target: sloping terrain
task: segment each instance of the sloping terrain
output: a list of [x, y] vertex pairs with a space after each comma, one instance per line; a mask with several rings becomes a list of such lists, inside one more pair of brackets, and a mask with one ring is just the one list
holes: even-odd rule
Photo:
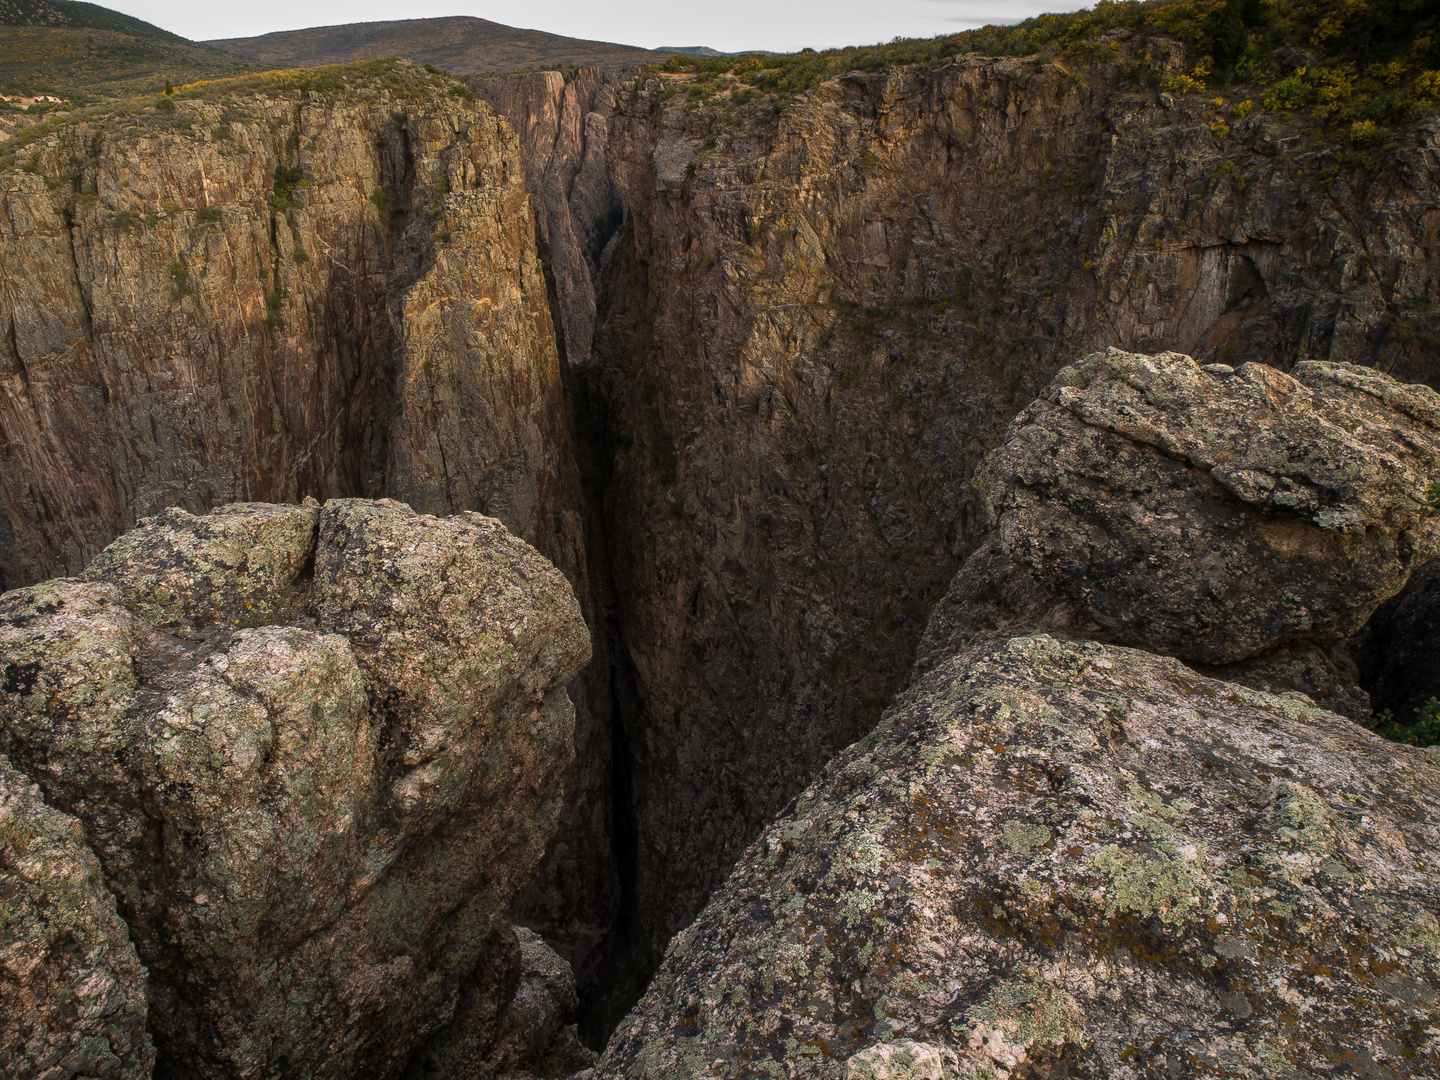
[[95, 5], [64, 0], [3, 0], [0, 4], [0, 92], [30, 96], [47, 93], [73, 100], [160, 91], [167, 81], [177, 85], [199, 79], [214, 79], [257, 69], [255, 62], [188, 40], [140, 20]]
[[275, 67], [310, 66], [394, 57], [435, 65], [456, 74], [566, 67], [594, 67], [617, 69], [665, 61], [671, 53], [617, 44], [572, 38], [535, 30], [522, 29], [474, 17], [452, 17], [350, 24], [274, 33], [256, 37], [212, 40], [205, 44]]

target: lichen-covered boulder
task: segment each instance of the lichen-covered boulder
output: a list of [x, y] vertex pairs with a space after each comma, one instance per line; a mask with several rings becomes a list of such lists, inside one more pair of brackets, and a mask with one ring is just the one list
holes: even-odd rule
[[453, 1021], [411, 1065], [406, 1080], [455, 1080], [459, 1078], [514, 1077], [563, 1078], [594, 1065], [596, 1055], [579, 1041], [575, 1021], [579, 1004], [572, 967], [529, 928], [505, 926], [492, 935], [471, 984], [463, 993]]
[[886, 1078], [1107, 1076], [1119, 1080], [1166, 1076], [1440, 1077], [1440, 752], [1400, 747], [1304, 702], [1202, 677], [1171, 657], [1038, 635], [990, 643], [937, 664], [900, 697], [873, 734], [838, 757], [752, 847], [694, 924], [677, 936], [647, 994], [618, 1030], [596, 1070], [600, 1077], [660, 1078], [739, 1076]]
[[314, 558], [319, 507], [236, 502], [199, 517], [175, 506], [143, 521], [109, 545], [81, 575], [83, 580], [117, 585], [127, 607], [152, 626], [183, 635], [209, 626], [234, 627], [266, 625], [298, 616], [295, 606], [305, 598], [298, 586], [309, 571]]
[[422, 1041], [448, 1023], [493, 930], [543, 853], [560, 808], [562, 774], [573, 752], [573, 711], [562, 685], [588, 659], [589, 637], [566, 579], [537, 552], [479, 514], [444, 520], [415, 515], [402, 504], [339, 500], [323, 508], [248, 506], [201, 518], [173, 511], [116, 542], [85, 581], [56, 580], [0, 596], [0, 749], [39, 784], [49, 802], [79, 819], [150, 974], [150, 1022], [163, 1068], [194, 1077], [399, 1076]]
[[1332, 362], [1299, 362], [1288, 375], [1260, 364], [1202, 366], [1181, 354], [1142, 355], [1113, 351], [1087, 356], [1061, 371], [1042, 395], [1013, 421], [1004, 444], [988, 456], [976, 474], [1001, 550], [1049, 592], [1116, 641], [1211, 665], [1234, 663], [1295, 639], [1340, 640], [1356, 632], [1379, 604], [1402, 588], [1412, 570], [1440, 553], [1440, 535], [1425, 490], [1440, 474], [1440, 395], [1427, 387], [1402, 384], [1375, 370]]
[[44, 804], [37, 787], [0, 756], [0, 1074], [11, 1080], [67, 1080], [72, 1077], [148, 1080], [155, 1055], [146, 1027], [145, 973], [92, 853], [87, 849], [78, 821]]

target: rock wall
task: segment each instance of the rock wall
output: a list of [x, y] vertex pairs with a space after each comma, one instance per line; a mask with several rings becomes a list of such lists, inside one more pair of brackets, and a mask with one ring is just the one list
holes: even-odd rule
[[[690, 918], [742, 849], [836, 751], [871, 728], [904, 680], [929, 611], [984, 528], [969, 482], [980, 457], [1063, 362], [1098, 347], [1184, 351], [1203, 361], [1262, 361], [1285, 371], [1300, 357], [1370, 364], [1415, 381], [1433, 377], [1435, 222], [1438, 128], [1432, 121], [1403, 135], [1390, 163], [1369, 172], [1348, 170], [1296, 120], [1259, 110], [1239, 121], [1198, 94], [1170, 102], [1124, 80], [1141, 47], [1118, 33], [1112, 61], [1067, 65], [1042, 59], [963, 59], [936, 69], [848, 75], [778, 104], [688, 76], [652, 75], [618, 86], [606, 153], [627, 219], [601, 269], [593, 371], [606, 458], [605, 528], [616, 587], [623, 662], [636, 681], [638, 710], [630, 722], [640, 938], [653, 957]], [[1188, 67], [1182, 46], [1148, 58], [1165, 72]]]
[[79, 569], [136, 520], [173, 504], [198, 512], [232, 501], [392, 495], [427, 511], [481, 510], [499, 516], [583, 583], [584, 566], [573, 462], [564, 425], [555, 334], [515, 139], [503, 123], [449, 80], [400, 62], [329, 70], [327, 78], [278, 75], [204, 88], [158, 107], [134, 104], [71, 119], [29, 145], [0, 182], [0, 326], [7, 328], [0, 354], [0, 571], [8, 588]]

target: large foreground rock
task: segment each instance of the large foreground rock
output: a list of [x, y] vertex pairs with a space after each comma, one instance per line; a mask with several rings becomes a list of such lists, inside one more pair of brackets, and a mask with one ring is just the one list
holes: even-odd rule
[[1169, 657], [1037, 635], [994, 643], [941, 663], [903, 695], [874, 734], [839, 757], [751, 849], [697, 921], [676, 939], [649, 992], [614, 1037], [597, 1071], [602, 1076], [958, 1077], [1327, 1076], [1355, 1070], [1372, 1077], [1440, 1077], [1440, 752], [1396, 746], [1309, 704], [1201, 677]]
[[1440, 548], [1440, 537], [1425, 490], [1440, 472], [1440, 396], [1427, 387], [1402, 384], [1375, 370], [1330, 362], [1300, 362], [1289, 375], [1260, 364], [1202, 366], [1180, 354], [1141, 355], [1114, 350], [1085, 357], [1060, 372], [1038, 400], [1016, 417], [1002, 446], [988, 455], [975, 476], [994, 533], [963, 566], [932, 618], [916, 662], [920, 671], [981, 640], [1034, 631], [1132, 645], [1179, 657], [1216, 675], [1272, 691], [1299, 690], [1358, 720], [1372, 711], [1343, 643]]
[[1440, 396], [1427, 387], [1402, 384], [1372, 369], [1329, 362], [1301, 362], [1288, 375], [1260, 364], [1202, 366], [1180, 354], [1141, 355], [1112, 351], [1088, 356], [1060, 372], [1041, 397], [1015, 420], [1004, 446], [988, 457], [978, 475], [1005, 553], [1123, 642], [1206, 663], [1233, 663], [1297, 637], [1345, 638], [1360, 628], [1379, 603], [1402, 589], [1411, 570], [1440, 552], [1440, 540], [1424, 492], [1440, 470]]
[[402, 503], [341, 500], [320, 507], [232, 506], [202, 519], [174, 510], [121, 539], [79, 580], [55, 580], [0, 596], [0, 747], [39, 784], [47, 802], [79, 818], [151, 976], [150, 1026], [168, 1076], [397, 1076], [423, 1040], [448, 1022], [502, 915], [542, 855], [560, 808], [562, 774], [573, 754], [573, 711], [562, 685], [588, 658], [588, 635], [571, 589], [555, 567], [496, 521], [473, 513], [445, 520], [415, 515]]
[[12, 1080], [54, 1080], [75, 1076], [148, 1080], [155, 1054], [146, 1030], [145, 974], [94, 857], [86, 848], [78, 821], [43, 804], [36, 786], [0, 757], [0, 1074]]

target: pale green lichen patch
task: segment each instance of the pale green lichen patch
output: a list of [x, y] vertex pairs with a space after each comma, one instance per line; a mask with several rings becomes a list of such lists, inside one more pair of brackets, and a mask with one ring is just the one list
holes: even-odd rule
[[[1206, 912], [1205, 881], [1196, 873], [1192, 863], [1176, 851], [1158, 847], [1147, 853], [1128, 852], [1111, 843], [1094, 856], [1094, 866], [1107, 879], [1103, 889], [1106, 919], [1122, 913], [1157, 919], [1168, 926], [1183, 926]], [[1203, 860], [1203, 853], [1195, 857]]]
[[1050, 829], [1042, 824], [1033, 824], [1014, 821], [1005, 821], [1002, 832], [1003, 842], [1012, 854], [1025, 855], [1050, 843], [1051, 835]]

